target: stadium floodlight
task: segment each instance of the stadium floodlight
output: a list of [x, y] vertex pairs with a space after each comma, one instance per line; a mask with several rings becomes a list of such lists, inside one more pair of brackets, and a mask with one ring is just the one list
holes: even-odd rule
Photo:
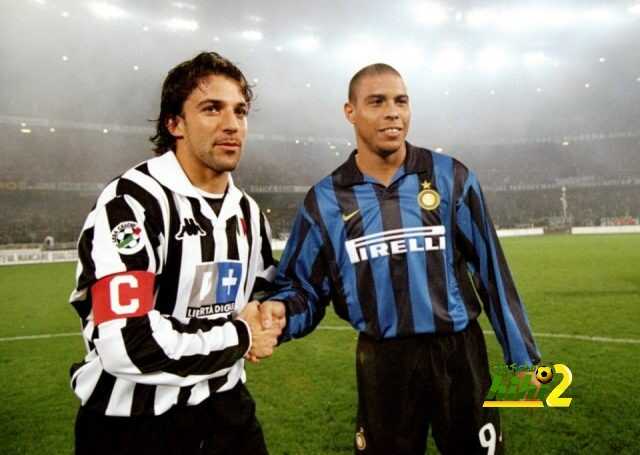
[[523, 54], [523, 62], [525, 66], [532, 67], [542, 66], [549, 61], [548, 57], [542, 52], [531, 52]]
[[495, 24], [498, 20], [498, 14], [493, 10], [485, 8], [471, 10], [466, 16], [466, 21], [468, 25], [480, 27]]
[[181, 9], [187, 9], [193, 11], [194, 11], [198, 8], [196, 6], [190, 3], [182, 2], [172, 2], [171, 5], [176, 8]]
[[636, 15], [640, 15], [640, 3], [629, 8], [629, 12], [632, 14]]
[[305, 36], [297, 39], [292, 42], [292, 47], [302, 52], [312, 52], [316, 50], [320, 47], [320, 41], [314, 36]]
[[476, 27], [493, 27], [505, 30], [516, 31], [527, 29], [550, 27], [561, 27], [594, 23], [603, 23], [612, 22], [615, 18], [615, 14], [608, 8], [595, 8], [582, 11], [566, 8], [537, 6], [539, 7], [531, 7], [504, 9], [486, 8], [477, 8], [470, 11], [466, 17], [467, 24]]
[[446, 8], [439, 4], [431, 2], [420, 2], [413, 6], [413, 15], [418, 23], [428, 25], [439, 25], [448, 21], [448, 14]]
[[463, 50], [453, 47], [447, 47], [437, 53], [433, 66], [433, 70], [437, 72], [452, 72], [460, 70], [464, 66], [465, 58]]
[[486, 71], [497, 71], [507, 65], [507, 57], [506, 53], [503, 49], [494, 47], [489, 47], [478, 52], [476, 62], [479, 69]]
[[127, 15], [126, 11], [119, 7], [115, 5], [105, 2], [92, 2], [88, 4], [88, 8], [95, 17], [106, 20], [116, 19], [120, 19], [126, 17]]
[[414, 67], [423, 63], [425, 59], [424, 54], [425, 56], [424, 50], [410, 43], [406, 43], [403, 45], [395, 46], [392, 53], [390, 49], [388, 53], [391, 57], [388, 59], [392, 65], [396, 65], [401, 68], [405, 68]]
[[175, 31], [196, 31], [199, 27], [199, 23], [193, 20], [189, 20], [178, 18], [173, 18], [167, 21], [166, 20], [166, 25], [170, 30]]
[[257, 30], [246, 30], [242, 32], [242, 36], [245, 40], [252, 41], [261, 41], [263, 38], [263, 33]]
[[613, 22], [615, 18], [613, 13], [610, 9], [602, 8], [593, 8], [595, 9], [588, 10], [583, 13], [583, 18], [585, 22], [604, 23], [608, 23]]

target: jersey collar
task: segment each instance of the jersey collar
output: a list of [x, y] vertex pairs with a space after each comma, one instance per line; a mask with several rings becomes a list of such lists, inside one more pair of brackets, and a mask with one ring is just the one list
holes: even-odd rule
[[212, 219], [226, 219], [235, 215], [235, 211], [232, 207], [237, 207], [239, 202], [243, 196], [242, 191], [235, 186], [231, 174], [228, 175], [228, 187], [224, 202], [220, 212], [219, 217], [216, 217], [212, 209], [203, 197], [191, 183], [177, 159], [174, 152], [169, 151], [148, 161], [148, 167], [150, 174], [162, 184], [174, 192], [189, 197], [195, 198], [200, 201], [201, 209], [206, 216]]
[[[405, 141], [407, 150], [404, 163], [399, 172], [404, 169], [404, 175], [425, 172], [431, 172], [432, 168], [432, 152], [430, 150], [413, 146], [409, 143]], [[356, 163], [356, 158], [357, 148], [350, 155], [346, 162], [336, 169], [333, 174], [335, 182], [339, 185], [345, 187], [365, 183], [370, 183], [371, 179], [363, 174], [358, 167]], [[395, 180], [400, 174], [396, 174]]]

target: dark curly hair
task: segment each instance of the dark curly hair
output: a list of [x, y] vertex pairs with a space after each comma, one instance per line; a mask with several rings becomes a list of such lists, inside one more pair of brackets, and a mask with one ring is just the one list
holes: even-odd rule
[[171, 150], [175, 150], [176, 139], [169, 131], [167, 127], [168, 120], [182, 114], [184, 102], [196, 87], [202, 78], [212, 75], [222, 75], [238, 82], [246, 102], [250, 105], [253, 97], [253, 92], [241, 70], [230, 61], [215, 52], [202, 52], [192, 59], [184, 62], [170, 70], [163, 84], [161, 102], [160, 113], [156, 123], [156, 134], [149, 139], [154, 145], [153, 151], [159, 156]]

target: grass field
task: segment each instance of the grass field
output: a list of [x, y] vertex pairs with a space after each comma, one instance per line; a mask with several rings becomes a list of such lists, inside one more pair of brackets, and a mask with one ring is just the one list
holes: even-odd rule
[[[503, 430], [509, 453], [562, 454], [638, 454], [640, 448], [640, 235], [618, 236], [549, 236], [534, 238], [508, 238], [503, 242], [518, 288], [525, 301], [532, 326], [545, 361], [567, 364], [573, 373], [573, 382], [564, 395], [574, 398], [570, 408], [516, 409], [503, 410]], [[78, 332], [79, 323], [72, 308], [66, 302], [73, 282], [74, 264], [0, 267], [0, 387], [6, 394], [0, 402], [0, 454], [68, 454], [72, 451], [74, 417], [78, 404], [68, 385], [68, 369], [71, 363], [82, 358], [84, 349], [80, 336], [11, 340], [6, 338]], [[346, 326], [330, 312], [319, 329], [306, 338], [283, 345], [272, 358], [248, 369], [248, 386], [254, 395], [271, 453], [278, 455], [351, 454], [356, 398], [354, 371], [355, 331], [332, 329]], [[487, 337], [492, 364], [499, 364], [502, 357], [494, 335]], [[559, 336], [579, 335], [602, 338], [593, 341]], [[436, 453], [433, 441], [429, 441], [429, 453]], [[485, 329], [491, 329], [483, 315], [481, 322]]]

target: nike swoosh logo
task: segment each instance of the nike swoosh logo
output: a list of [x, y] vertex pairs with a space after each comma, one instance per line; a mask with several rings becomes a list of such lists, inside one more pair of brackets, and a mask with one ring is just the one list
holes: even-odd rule
[[346, 222], [348, 221], [356, 215], [360, 210], [359, 209], [349, 214], [343, 214], [342, 217], [343, 221]]

